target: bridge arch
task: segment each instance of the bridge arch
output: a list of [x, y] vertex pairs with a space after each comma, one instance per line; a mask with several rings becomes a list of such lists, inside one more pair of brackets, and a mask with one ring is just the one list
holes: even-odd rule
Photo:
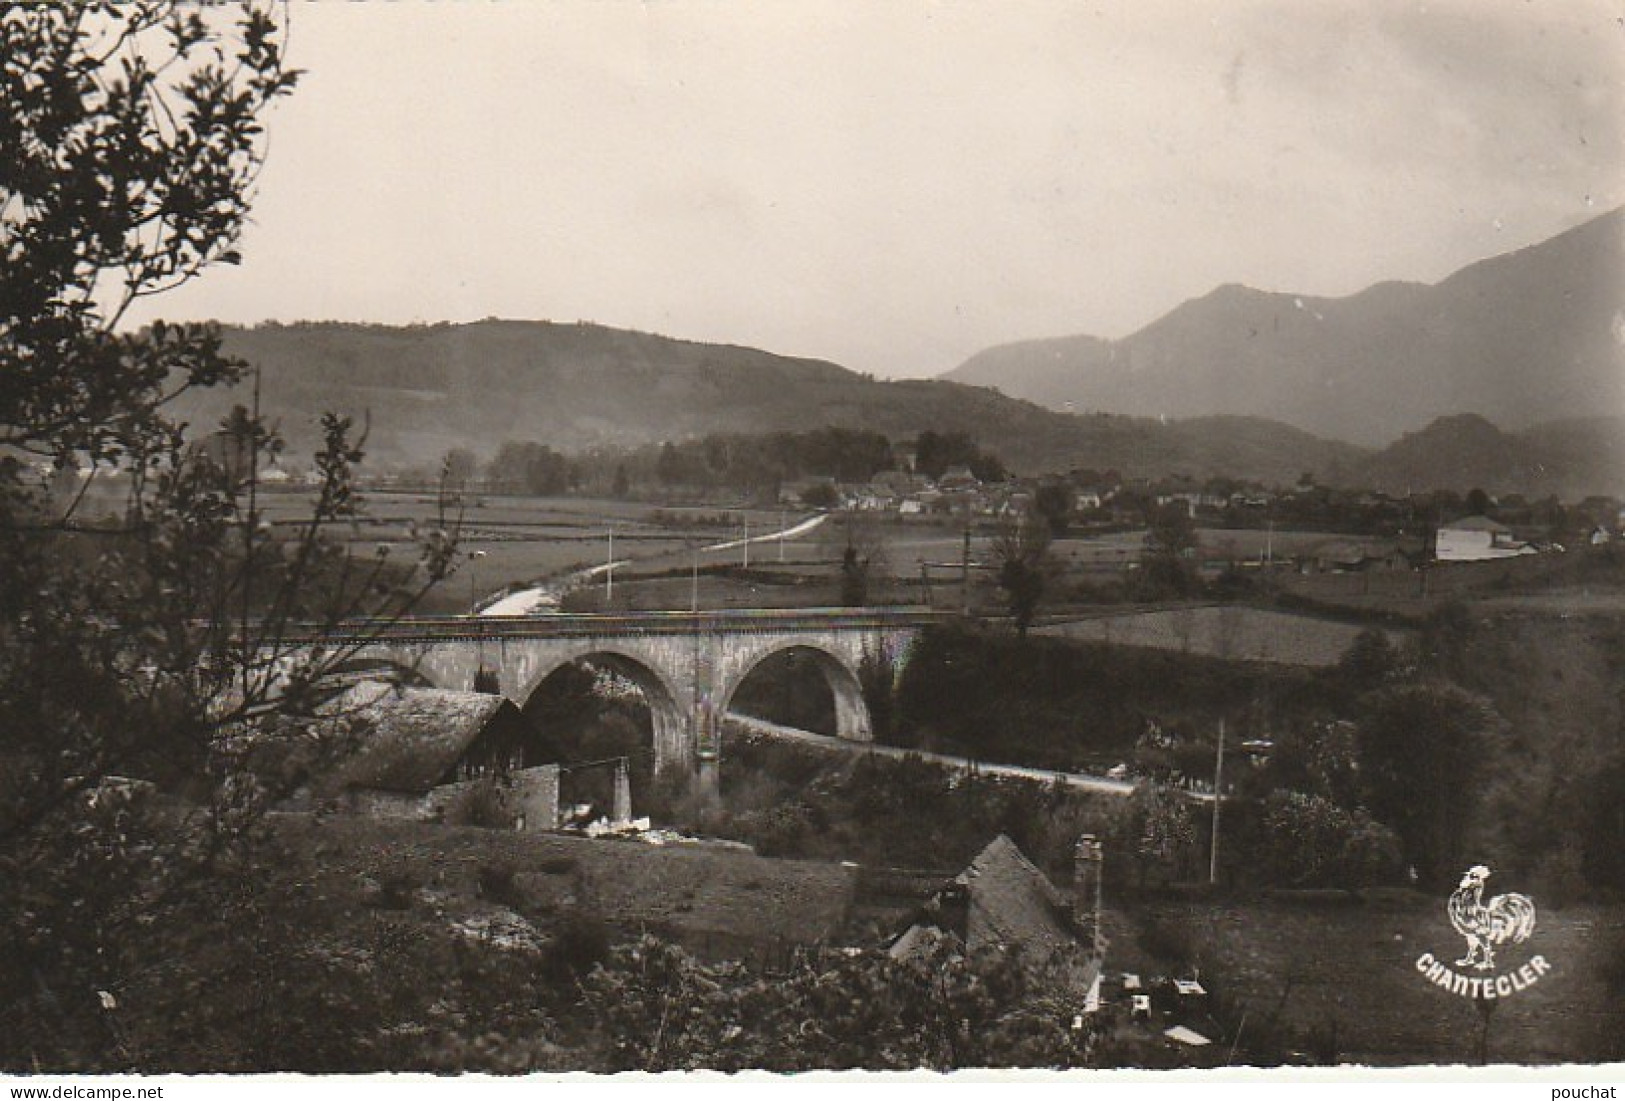
[[653, 749], [653, 772], [660, 773], [671, 767], [690, 768], [692, 753], [688, 731], [688, 718], [676, 692], [658, 662], [616, 646], [591, 645], [572, 649], [526, 671], [523, 679], [514, 683], [509, 695], [522, 709], [527, 709], [549, 679], [566, 667], [582, 663], [607, 670], [634, 685], [641, 694], [650, 714]]
[[785, 657], [804, 659], [821, 675], [832, 696], [836, 737], [865, 742], [873, 739], [872, 724], [858, 671], [846, 656], [813, 642], [785, 641], [771, 644], [752, 654], [726, 686], [722, 695], [722, 714], [729, 711], [741, 686], [768, 662]]

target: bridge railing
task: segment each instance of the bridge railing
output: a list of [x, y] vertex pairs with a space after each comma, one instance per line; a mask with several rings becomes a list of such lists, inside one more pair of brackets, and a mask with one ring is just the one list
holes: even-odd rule
[[627, 613], [549, 613], [526, 616], [409, 616], [386, 623], [358, 621], [327, 625], [294, 625], [284, 634], [285, 641], [317, 643], [362, 639], [386, 641], [487, 640], [506, 638], [597, 637], [607, 635], [716, 633], [877, 629], [916, 627], [956, 620], [959, 614], [913, 606], [879, 608], [724, 609], [704, 611], [658, 611]]

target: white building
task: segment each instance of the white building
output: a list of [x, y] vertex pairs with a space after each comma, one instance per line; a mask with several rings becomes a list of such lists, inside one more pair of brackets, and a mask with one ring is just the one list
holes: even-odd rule
[[1514, 538], [1510, 528], [1485, 516], [1474, 516], [1441, 525], [1437, 533], [1435, 545], [1435, 557], [1437, 561], [1473, 561], [1503, 558], [1535, 553], [1535, 548]]

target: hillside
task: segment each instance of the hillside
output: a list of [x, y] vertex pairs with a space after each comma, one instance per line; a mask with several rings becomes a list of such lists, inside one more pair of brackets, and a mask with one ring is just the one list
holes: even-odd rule
[[1346, 484], [1401, 494], [1413, 489], [1448, 488], [1462, 492], [1475, 487], [1494, 493], [1518, 492], [1534, 498], [1554, 494], [1570, 500], [1593, 494], [1615, 495], [1625, 491], [1625, 417], [1593, 417], [1550, 422], [1514, 434], [1473, 413], [1440, 418], [1348, 468], [1342, 475]]
[[[784, 357], [749, 348], [694, 343], [591, 325], [489, 320], [472, 324], [396, 327], [328, 323], [274, 324], [225, 331], [225, 348], [262, 368], [262, 406], [278, 419], [295, 455], [309, 452], [320, 412], [330, 409], [369, 419], [369, 453], [375, 465], [434, 465], [448, 449], [461, 446], [488, 457], [503, 440], [536, 440], [566, 452], [606, 445], [634, 445], [717, 432], [763, 432], [833, 425], [877, 431], [899, 440], [925, 429], [965, 431], [1024, 473], [1081, 466], [1114, 467], [1132, 475], [1223, 473], [1273, 482], [1294, 480], [1304, 469], [1326, 473], [1359, 460], [1360, 450], [1262, 419], [1206, 418], [1164, 424], [1150, 418], [1066, 416], [983, 388], [936, 380], [879, 381], [822, 361]], [[247, 385], [235, 390], [189, 395], [180, 413], [199, 426], [215, 423], [233, 401], [247, 401]]]
[[1319, 298], [1225, 285], [1118, 341], [1076, 336], [1003, 345], [979, 353], [943, 378], [986, 386], [1054, 408], [1186, 417], [1219, 412], [1278, 419], [1317, 434], [1378, 446], [1439, 417], [1471, 410], [1516, 431], [1547, 421], [1625, 410], [1625, 210], [1616, 210], [1535, 246], [1473, 264], [1435, 285], [1384, 282], [1345, 298]]

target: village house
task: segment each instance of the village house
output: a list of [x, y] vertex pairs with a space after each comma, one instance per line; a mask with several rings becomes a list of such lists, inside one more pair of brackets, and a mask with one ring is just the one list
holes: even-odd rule
[[948, 936], [965, 953], [991, 948], [1019, 950], [1022, 958], [1035, 964], [1050, 962], [1060, 964], [1070, 977], [1068, 983], [1081, 997], [1099, 981], [1104, 951], [1104, 937], [1101, 931], [1101, 887], [1102, 845], [1092, 836], [1081, 837], [1075, 850], [1073, 885], [1069, 895], [1058, 890], [1007, 835], [999, 834], [961, 872], [925, 901], [909, 926], [887, 948], [893, 958], [906, 958], [924, 949], [935, 933]]

